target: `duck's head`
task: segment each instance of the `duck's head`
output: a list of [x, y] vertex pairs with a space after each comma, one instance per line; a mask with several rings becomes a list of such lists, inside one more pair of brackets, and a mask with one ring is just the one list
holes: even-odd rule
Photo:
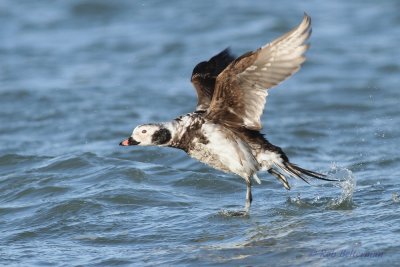
[[167, 145], [171, 139], [171, 131], [161, 124], [145, 124], [137, 126], [133, 131], [132, 134], [128, 139], [124, 140], [119, 144], [122, 146], [129, 146], [133, 145], [148, 146]]

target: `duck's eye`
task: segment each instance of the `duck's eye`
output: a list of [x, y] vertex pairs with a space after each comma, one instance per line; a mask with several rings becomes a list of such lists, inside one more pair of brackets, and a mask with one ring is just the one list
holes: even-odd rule
[[148, 130], [142, 130], [142, 132], [144, 135], [147, 131]]

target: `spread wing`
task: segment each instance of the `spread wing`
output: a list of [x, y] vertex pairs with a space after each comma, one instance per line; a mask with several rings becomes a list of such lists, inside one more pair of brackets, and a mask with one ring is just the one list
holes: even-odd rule
[[258, 130], [262, 128], [260, 120], [266, 102], [266, 98], [268, 94], [267, 90], [277, 85], [299, 70], [301, 65], [305, 60], [304, 54], [309, 46], [306, 42], [311, 33], [311, 19], [306, 13], [302, 22], [294, 29], [277, 39], [253, 52], [249, 52], [243, 55], [230, 64], [217, 78], [214, 95], [208, 110], [206, 116], [211, 119], [232, 127], [245, 127], [249, 129]]
[[203, 61], [196, 65], [194, 69], [192, 74], [191, 81], [196, 90], [198, 97], [198, 101], [196, 109], [197, 111], [202, 110], [207, 110], [211, 101], [213, 95], [216, 79], [219, 74], [232, 62], [233, 62], [235, 58], [230, 52], [228, 48], [218, 54], [214, 56], [208, 61]]

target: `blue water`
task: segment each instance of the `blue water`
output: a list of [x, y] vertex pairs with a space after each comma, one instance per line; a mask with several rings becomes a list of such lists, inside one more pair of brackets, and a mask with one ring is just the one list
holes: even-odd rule
[[[400, 2], [396, 0], [376, 1], [202, 1], [108, 1], [104, 0], [32, 1], [2, 0], [0, 7], [0, 265], [17, 266], [218, 266], [395, 266], [399, 263], [400, 211], [399, 182], [400, 100], [399, 80], [400, 68]], [[237, 55], [255, 49], [292, 28], [300, 22], [305, 11], [313, 18], [313, 33], [307, 61], [301, 71], [270, 93], [263, 118], [264, 132], [272, 143], [281, 146], [293, 162], [305, 168], [326, 173], [343, 181], [339, 184], [313, 182], [312, 186], [292, 180], [292, 190], [287, 192], [277, 180], [267, 174], [259, 174], [264, 183], [253, 187], [254, 200], [250, 217], [230, 217], [224, 211], [243, 208], [246, 186], [241, 178], [216, 171], [190, 158], [181, 151], [165, 148], [132, 147], [126, 148], [117, 145], [138, 123], [166, 121], [193, 110], [197, 100], [189, 80], [194, 65], [229, 46]]]

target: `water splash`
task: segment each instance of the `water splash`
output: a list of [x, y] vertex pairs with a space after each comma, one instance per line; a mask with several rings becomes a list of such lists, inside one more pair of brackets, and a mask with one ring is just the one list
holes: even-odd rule
[[333, 185], [342, 189], [340, 197], [334, 199], [329, 203], [329, 207], [335, 209], [352, 209], [354, 205], [353, 198], [353, 193], [355, 189], [356, 185], [356, 180], [353, 174], [349, 169], [338, 166], [334, 164], [328, 173], [328, 176], [339, 181]]
[[353, 174], [349, 169], [333, 165], [327, 174], [328, 178], [338, 180], [338, 182], [330, 183], [326, 183], [312, 186], [325, 188], [334, 186], [340, 188], [339, 195], [338, 197], [338, 193], [331, 190], [327, 191], [330, 194], [335, 194], [328, 196], [324, 195], [322, 196], [318, 194], [312, 198], [308, 197], [301, 196], [299, 192], [296, 197], [289, 196], [287, 199], [287, 203], [296, 206], [300, 208], [315, 208], [320, 207], [328, 209], [342, 209], [346, 210], [354, 208], [353, 195], [356, 185], [356, 181]]

